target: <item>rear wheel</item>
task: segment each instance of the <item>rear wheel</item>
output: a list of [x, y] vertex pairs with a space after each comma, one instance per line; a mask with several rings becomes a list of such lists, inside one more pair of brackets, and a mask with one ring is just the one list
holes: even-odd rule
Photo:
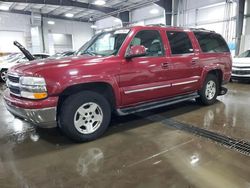
[[90, 91], [85, 91], [73, 95], [68, 97], [63, 103], [60, 113], [59, 118], [59, 126], [63, 133], [64, 133], [69, 137], [74, 140], [80, 142], [93, 140], [99, 137], [104, 133], [108, 126], [110, 122], [111, 116], [111, 109], [110, 105], [108, 101], [105, 97], [98, 93]]
[[201, 90], [199, 92], [200, 97], [196, 99], [198, 103], [200, 103], [206, 105], [210, 105], [215, 103], [219, 92], [219, 84], [218, 80], [216, 76], [212, 74], [208, 74], [208, 75]]

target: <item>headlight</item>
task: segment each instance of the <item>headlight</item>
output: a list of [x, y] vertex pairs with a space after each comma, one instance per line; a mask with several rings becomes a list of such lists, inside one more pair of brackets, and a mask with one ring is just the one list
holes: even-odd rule
[[46, 84], [45, 79], [41, 77], [21, 77], [20, 79], [20, 83], [21, 85], [36, 86], [45, 86]]
[[20, 80], [20, 93], [22, 97], [30, 99], [43, 99], [47, 97], [48, 96], [47, 91], [45, 79], [41, 77], [21, 77]]

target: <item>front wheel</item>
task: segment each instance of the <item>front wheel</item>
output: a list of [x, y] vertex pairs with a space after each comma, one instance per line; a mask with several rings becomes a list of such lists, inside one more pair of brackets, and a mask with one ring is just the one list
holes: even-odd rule
[[200, 97], [196, 99], [198, 103], [200, 103], [206, 105], [210, 105], [215, 103], [219, 92], [219, 84], [218, 80], [216, 76], [212, 74], [208, 74], [208, 75], [204, 83], [202, 88], [199, 92]]
[[99, 137], [104, 133], [108, 126], [110, 122], [111, 116], [111, 108], [109, 103], [105, 97], [98, 93], [90, 91], [84, 91], [79, 93], [69, 96], [63, 103], [61, 110], [59, 113], [59, 126], [63, 133], [72, 139], [78, 142], [90, 141], [95, 139]]

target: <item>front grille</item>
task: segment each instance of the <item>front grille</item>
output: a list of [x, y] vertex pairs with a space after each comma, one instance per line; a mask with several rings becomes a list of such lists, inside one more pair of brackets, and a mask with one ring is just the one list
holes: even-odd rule
[[20, 77], [16, 75], [8, 74], [7, 79], [7, 85], [9, 89], [11, 94], [16, 96], [20, 96], [20, 90], [19, 83]]
[[8, 75], [8, 80], [11, 82], [15, 83], [19, 83], [19, 77], [18, 76]]
[[20, 89], [18, 88], [13, 88], [11, 87], [9, 88], [11, 93], [15, 95], [20, 95]]
[[250, 74], [250, 70], [233, 70], [232, 72], [233, 74], [244, 75], [249, 75]]

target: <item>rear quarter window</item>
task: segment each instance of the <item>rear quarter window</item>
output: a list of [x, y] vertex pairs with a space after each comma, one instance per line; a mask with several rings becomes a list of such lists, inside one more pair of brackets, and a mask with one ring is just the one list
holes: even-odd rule
[[202, 52], [207, 53], [217, 53], [230, 52], [230, 51], [227, 44], [221, 35], [215, 33], [207, 32], [194, 32], [194, 36], [195, 35], [197, 39], [199, 44], [202, 51]]

